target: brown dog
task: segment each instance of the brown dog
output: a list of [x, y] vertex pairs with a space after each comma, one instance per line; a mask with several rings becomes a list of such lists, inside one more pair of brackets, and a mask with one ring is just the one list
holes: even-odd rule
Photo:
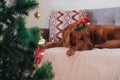
[[[76, 23], [74, 23], [69, 25], [63, 30], [63, 35], [61, 40], [60, 41], [55, 43], [55, 42], [50, 43], [45, 45], [44, 47], [46, 48], [53, 47], [59, 47], [64, 46], [62, 47], [67, 47], [71, 48], [67, 51], [67, 55], [69, 55], [69, 56], [73, 54], [74, 53], [76, 53], [74, 52], [78, 50], [80, 51], [85, 50], [89, 50], [97, 47], [98, 48], [120, 48], [120, 27], [116, 26], [100, 25], [89, 25], [88, 27], [78, 31], [76, 31], [76, 35], [74, 36], [70, 35], [74, 32], [74, 28], [79, 25]], [[72, 39], [73, 37], [74, 39], [74, 40]]]

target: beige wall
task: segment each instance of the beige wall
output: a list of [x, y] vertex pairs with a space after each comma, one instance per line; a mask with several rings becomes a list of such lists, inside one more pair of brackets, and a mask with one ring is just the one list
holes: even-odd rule
[[[103, 8], [116, 7], [120, 7], [120, 0], [37, 0], [39, 3], [39, 8], [36, 9], [32, 11], [31, 12], [28, 18], [27, 19], [27, 25], [25, 25], [29, 28], [35, 26], [37, 26], [41, 28], [48, 28], [49, 22], [49, 15], [51, 10], [70, 10], [77, 9], [75, 10], [84, 9], [90, 9]], [[34, 14], [37, 10], [38, 11], [41, 13], [41, 17], [38, 19], [37, 20], [34, 16]]]

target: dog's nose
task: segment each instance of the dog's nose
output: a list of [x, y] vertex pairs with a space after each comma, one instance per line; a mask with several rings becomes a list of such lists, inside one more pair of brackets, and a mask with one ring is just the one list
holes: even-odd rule
[[93, 49], [93, 46], [92, 45], [88, 45], [88, 49], [91, 50]]

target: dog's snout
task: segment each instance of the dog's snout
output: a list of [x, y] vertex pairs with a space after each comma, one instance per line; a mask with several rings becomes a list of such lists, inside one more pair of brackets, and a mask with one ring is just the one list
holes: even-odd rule
[[93, 49], [93, 46], [92, 45], [88, 45], [88, 49], [91, 50]]

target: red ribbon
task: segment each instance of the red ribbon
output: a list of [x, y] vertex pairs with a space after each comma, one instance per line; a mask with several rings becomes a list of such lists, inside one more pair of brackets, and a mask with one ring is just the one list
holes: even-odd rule
[[43, 56], [42, 54], [39, 54], [45, 51], [44, 50], [40, 48], [36, 48], [35, 51], [34, 57], [34, 61], [35, 63], [40, 64], [42, 60]]

